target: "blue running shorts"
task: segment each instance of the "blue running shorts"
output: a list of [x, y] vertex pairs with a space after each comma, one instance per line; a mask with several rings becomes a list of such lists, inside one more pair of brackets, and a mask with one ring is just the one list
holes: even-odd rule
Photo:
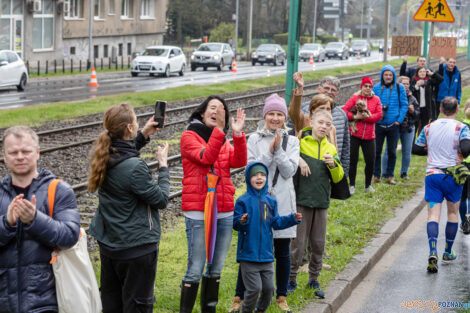
[[425, 177], [425, 201], [430, 202], [439, 203], [443, 202], [444, 198], [448, 201], [455, 203], [460, 201], [462, 193], [463, 186], [456, 184], [453, 178], [445, 174], [433, 174]]

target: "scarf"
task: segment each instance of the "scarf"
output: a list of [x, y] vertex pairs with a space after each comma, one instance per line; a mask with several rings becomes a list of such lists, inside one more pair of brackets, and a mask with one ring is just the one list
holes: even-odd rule
[[[424, 78], [420, 78], [420, 77], [416, 75], [415, 77], [414, 75], [414, 81], [416, 82], [422, 79], [422, 80], [427, 81], [429, 80], [429, 77], [427, 76]], [[419, 86], [422, 88], [423, 88], [426, 86], [424, 85]]]

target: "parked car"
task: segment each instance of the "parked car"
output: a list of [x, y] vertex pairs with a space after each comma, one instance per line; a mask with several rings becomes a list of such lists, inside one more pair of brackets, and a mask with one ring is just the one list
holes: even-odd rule
[[265, 63], [270, 63], [276, 66], [279, 64], [284, 65], [286, 60], [286, 53], [282, 47], [278, 44], [261, 44], [251, 55], [251, 59], [253, 67], [256, 63], [260, 63], [262, 65]]
[[328, 59], [335, 58], [344, 59], [348, 59], [349, 57], [349, 53], [348, 48], [344, 43], [340, 42], [331, 42], [326, 45], [325, 49], [326, 55]]
[[[384, 51], [384, 41], [383, 39], [379, 41], [379, 47], [378, 49], [379, 53], [383, 53]], [[391, 40], [388, 40], [388, 48], [390, 51], [391, 47], [391, 42], [392, 44]]]
[[234, 53], [228, 44], [222, 43], [204, 43], [199, 46], [197, 50], [192, 53], [191, 58], [191, 71], [195, 71], [199, 67], [203, 67], [204, 72], [209, 67], [216, 67], [219, 72], [228, 64], [230, 71], [232, 67], [232, 61], [234, 57]]
[[350, 56], [355, 56], [359, 53], [360, 55], [369, 56], [370, 56], [371, 50], [371, 48], [369, 44], [366, 40], [355, 40], [353, 41], [352, 42], [349, 51]]
[[27, 70], [23, 61], [16, 52], [9, 50], [0, 50], [0, 87], [11, 86], [16, 86], [19, 91], [24, 91], [25, 87], [28, 80], [28, 74]]
[[163, 75], [168, 78], [173, 73], [177, 73], [182, 77], [184, 74], [186, 63], [186, 59], [184, 53], [179, 47], [173, 46], [149, 46], [131, 62], [131, 75], [134, 77], [141, 73], [147, 73], [151, 75]]
[[319, 62], [320, 61], [324, 62], [326, 58], [325, 51], [325, 50], [321, 44], [315, 43], [307, 43], [302, 46], [299, 52], [299, 60], [302, 61], [309, 61], [310, 57], [310, 55], [312, 55], [315, 62]]

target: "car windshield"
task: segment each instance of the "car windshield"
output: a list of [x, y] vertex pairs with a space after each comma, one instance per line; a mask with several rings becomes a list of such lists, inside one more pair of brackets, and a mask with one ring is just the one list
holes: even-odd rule
[[318, 50], [320, 49], [320, 45], [316, 44], [306, 44], [300, 49], [307, 50]]
[[327, 43], [327, 48], [333, 48], [335, 49], [342, 48], [342, 45], [339, 43], [329, 43], [328, 45]]
[[8, 58], [6, 53], [4, 52], [0, 52], [0, 62], [6, 62], [4, 61], [8, 62]]
[[221, 50], [222, 45], [220, 44], [213, 43], [211, 44], [204, 44], [198, 47], [197, 51], [213, 51], [217, 52]]
[[257, 48], [257, 51], [267, 51], [271, 52], [275, 50], [276, 47], [271, 45], [262, 45]]
[[352, 46], [366, 46], [366, 42], [352, 42]]
[[168, 54], [169, 49], [163, 48], [153, 48], [151, 49], [146, 49], [142, 54], [142, 55], [147, 56], [164, 56]]

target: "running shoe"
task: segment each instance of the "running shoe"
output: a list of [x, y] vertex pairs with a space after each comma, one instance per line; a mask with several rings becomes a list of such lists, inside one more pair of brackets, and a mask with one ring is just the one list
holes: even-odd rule
[[429, 256], [428, 261], [427, 271], [431, 273], [437, 273], [438, 271], [438, 259], [437, 254], [436, 252], [432, 252]]
[[314, 292], [317, 297], [321, 299], [323, 299], [325, 298], [325, 294], [324, 293], [320, 287], [318, 280], [310, 280], [307, 285], [307, 287], [315, 290]]
[[454, 250], [452, 248], [451, 253], [445, 252], [443, 254], [443, 258], [442, 256], [443, 261], [451, 261], [455, 260], [457, 256]]

